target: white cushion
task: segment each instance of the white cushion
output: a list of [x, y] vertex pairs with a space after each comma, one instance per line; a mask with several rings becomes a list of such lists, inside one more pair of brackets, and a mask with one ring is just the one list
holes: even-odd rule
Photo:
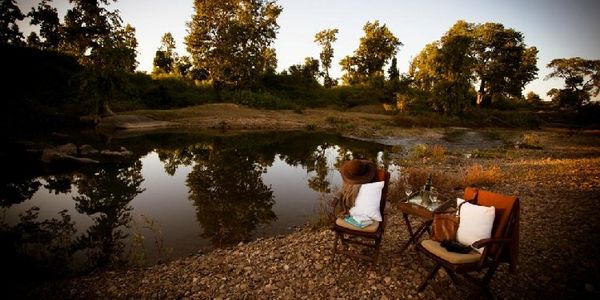
[[350, 209], [350, 215], [361, 218], [367, 217], [375, 221], [382, 222], [382, 217], [380, 211], [380, 203], [382, 190], [384, 185], [384, 181], [362, 184], [360, 188], [357, 196], [355, 200], [355, 206]]
[[460, 198], [456, 198], [456, 209], [457, 207], [456, 215], [458, 216], [459, 213], [458, 208], [459, 208], [461, 203], [465, 202], [467, 200]]
[[[495, 216], [495, 207], [490, 207], [475, 205], [468, 202], [462, 205], [460, 211], [460, 217], [459, 226], [457, 232], [457, 241], [465, 245], [471, 245], [475, 242], [482, 239], [490, 238]], [[474, 249], [480, 252], [483, 252], [483, 247]]]

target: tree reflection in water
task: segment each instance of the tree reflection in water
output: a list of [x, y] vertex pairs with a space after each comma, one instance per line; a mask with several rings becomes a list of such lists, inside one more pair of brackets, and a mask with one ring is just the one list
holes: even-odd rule
[[[37, 172], [0, 180], [0, 205], [8, 211], [43, 189], [55, 195], [73, 192], [79, 194], [73, 198], [77, 212], [92, 219], [93, 223], [90, 227], [77, 227], [84, 232], [75, 234], [75, 227], [69, 215], [63, 211], [57, 218], [49, 220], [37, 220], [37, 209], [25, 212], [16, 225], [9, 226], [0, 219], [0, 240], [5, 247], [0, 247], [3, 261], [11, 261], [36, 271], [55, 268], [68, 269], [74, 253], [86, 253], [92, 268], [118, 262], [122, 259], [132, 217], [132, 200], [144, 191], [141, 157], [155, 151], [163, 163], [165, 173], [173, 177], [179, 166], [193, 166], [185, 182], [189, 189], [189, 198], [195, 210], [196, 218], [202, 230], [201, 237], [207, 239], [216, 247], [250, 240], [258, 234], [257, 229], [275, 222], [277, 218], [273, 210], [275, 199], [273, 189], [264, 183], [263, 175], [278, 157], [290, 167], [306, 168], [308, 187], [323, 196], [332, 192], [332, 177], [343, 161], [355, 157], [364, 157], [378, 162], [379, 166], [385, 168], [391, 162], [385, 151], [381, 154], [383, 146], [321, 133], [287, 132], [283, 134], [247, 133], [221, 136], [169, 133], [113, 140], [114, 147], [123, 146], [135, 152], [133, 156], [108, 159], [101, 164], [82, 167], [76, 170], [55, 172], [37, 168]], [[306, 188], [307, 182], [300, 178], [300, 182], [285, 183]]]
[[36, 179], [28, 179], [14, 182], [4, 182], [0, 183], [0, 207], [9, 207], [13, 205], [18, 204], [26, 200], [30, 199], [33, 195], [39, 188], [42, 184]]
[[138, 160], [131, 164], [124, 162], [109, 164], [93, 173], [85, 173], [77, 177], [75, 181], [79, 191], [80, 196], [73, 197], [76, 203], [76, 208], [79, 213], [91, 216], [94, 222], [83, 235], [77, 238], [74, 249], [86, 251], [90, 262], [94, 266], [102, 266], [119, 261], [124, 248], [123, 239], [128, 235], [123, 231], [130, 226], [132, 207], [130, 203], [136, 196], [145, 190], [140, 186], [144, 179], [141, 174], [142, 162]]
[[275, 202], [272, 189], [263, 183], [261, 174], [266, 170], [257, 161], [256, 153], [240, 147], [231, 147], [215, 142], [208, 156], [196, 156], [196, 163], [187, 179], [187, 184], [190, 189], [190, 199], [196, 208], [197, 219], [203, 230], [202, 237], [210, 239], [213, 246], [218, 247], [225, 245], [249, 240], [253, 231], [261, 224], [268, 224], [277, 218], [272, 209]]

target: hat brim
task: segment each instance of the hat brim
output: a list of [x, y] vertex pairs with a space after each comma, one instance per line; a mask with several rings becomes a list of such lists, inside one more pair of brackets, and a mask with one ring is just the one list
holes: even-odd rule
[[342, 178], [345, 183], [354, 184], [362, 184], [370, 182], [374, 178], [376, 171], [376, 167], [374, 163], [368, 160], [361, 160], [366, 163], [367, 171], [362, 175], [356, 175], [350, 174], [348, 168], [346, 167], [349, 161], [344, 162], [340, 171]]

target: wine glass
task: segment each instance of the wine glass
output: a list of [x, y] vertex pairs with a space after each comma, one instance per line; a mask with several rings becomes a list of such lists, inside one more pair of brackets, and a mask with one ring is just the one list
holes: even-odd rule
[[432, 202], [433, 203], [438, 203], [438, 195], [439, 195], [437, 190], [432, 188], [431, 193], [430, 191], [430, 195]]
[[404, 183], [404, 190], [407, 197], [411, 195], [413, 191], [412, 192], [412, 187], [409, 183], [408, 180], [405, 180]]

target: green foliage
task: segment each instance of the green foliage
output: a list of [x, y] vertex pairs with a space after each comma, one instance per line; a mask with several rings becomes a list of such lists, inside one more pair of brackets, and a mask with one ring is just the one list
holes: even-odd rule
[[546, 67], [553, 68], [553, 72], [546, 76], [546, 79], [553, 78], [563, 78], [565, 82], [564, 89], [552, 89], [547, 94], [552, 97], [552, 101], [563, 107], [579, 107], [589, 102], [592, 96], [597, 96], [600, 92], [600, 60], [588, 60], [577, 57], [566, 59], [553, 59]]
[[513, 96], [520, 97], [524, 86], [536, 77], [538, 69], [536, 65], [538, 50], [534, 47], [526, 47], [524, 40], [523, 34], [511, 28], [506, 29], [502, 24], [496, 23], [485, 23], [472, 26], [471, 34], [475, 37], [475, 41], [472, 49], [472, 53], [476, 61], [476, 65], [474, 71], [480, 82], [480, 100], [485, 95], [501, 94], [507, 96]]
[[278, 28], [277, 19], [282, 10], [274, 1], [256, 0], [194, 0], [195, 13], [188, 24], [189, 34], [185, 39], [188, 51], [192, 56], [194, 68], [208, 71], [208, 75], [217, 89], [224, 87], [252, 87], [260, 74], [275, 69], [276, 60], [274, 51], [270, 47], [275, 38]]
[[99, 114], [112, 114], [109, 103], [116, 93], [121, 92], [114, 89], [124, 85], [122, 72], [133, 72], [137, 65], [136, 56], [137, 41], [135, 35], [135, 29], [130, 25], [123, 26], [117, 10], [111, 11], [100, 4], [108, 5], [110, 0], [91, 1], [81, 0], [72, 0], [73, 7], [67, 11], [64, 19], [63, 32], [60, 49], [76, 57], [82, 65], [86, 66], [89, 70], [80, 77], [85, 87], [83, 97], [91, 97], [87, 102], [95, 105], [91, 112]]
[[502, 99], [510, 97], [519, 98], [525, 85], [536, 77], [537, 71], [537, 49], [533, 47], [526, 47], [523, 41], [523, 35], [513, 29], [505, 29], [503, 25], [496, 23], [474, 24], [459, 20], [440, 40], [427, 45], [412, 62], [409, 72], [413, 79], [413, 86], [430, 93], [430, 102], [434, 110], [450, 114], [463, 114], [470, 104], [473, 97], [472, 85], [477, 79], [480, 85], [477, 97], [477, 103], [487, 102], [489, 105], [495, 97]]
[[277, 96], [272, 94], [268, 91], [233, 90], [226, 90], [221, 93], [221, 98], [226, 102], [230, 102], [257, 108], [276, 109], [295, 109], [299, 107], [292, 102], [284, 98], [277, 97]]
[[173, 73], [177, 57], [176, 53], [174, 51], [176, 47], [174, 39], [171, 32], [165, 33], [161, 39], [161, 46], [156, 52], [153, 62], [153, 74], [159, 74], [163, 73], [168, 74]]
[[536, 106], [542, 104], [542, 100], [540, 96], [534, 92], [532, 91], [530, 91], [526, 96], [525, 100], [529, 105], [533, 105]]
[[363, 28], [365, 35], [361, 37], [359, 46], [352, 56], [346, 56], [340, 63], [342, 70], [346, 72], [342, 78], [345, 84], [350, 85], [369, 83], [370, 79], [376, 76], [383, 77], [383, 66], [397, 53], [398, 49], [402, 44], [385, 25], [380, 25], [378, 21], [366, 23]]
[[25, 15], [21, 11], [14, 0], [0, 0], [0, 44], [23, 45], [23, 35], [20, 31], [18, 26], [16, 22], [24, 19]]
[[3, 109], [4, 113], [0, 121], [7, 128], [14, 128], [15, 126], [24, 130], [34, 124], [43, 124], [45, 128], [62, 124], [58, 119], [64, 119], [65, 115], [81, 113], [77, 99], [78, 83], [77, 76], [82, 69], [75, 58], [53, 51], [42, 51], [37, 49], [7, 45], [0, 45], [0, 51], [4, 55], [0, 56], [0, 62], [6, 73], [0, 85], [4, 94]]
[[[58, 15], [57, 9], [49, 5], [50, 0], [42, 0], [37, 7], [32, 9], [27, 16], [31, 18], [30, 25], [40, 25], [40, 36], [43, 40], [38, 41], [36, 45], [44, 49], [58, 49], [61, 38], [60, 31], [60, 21]], [[33, 45], [29, 41], [31, 34], [28, 38], [28, 45]], [[35, 35], [35, 32], [31, 33]]]
[[288, 70], [289, 74], [294, 82], [308, 86], [313, 86], [318, 85], [317, 77], [319, 76], [319, 61], [311, 57], [306, 57], [304, 64], [300, 65], [294, 65], [290, 66]]
[[329, 76], [329, 70], [331, 66], [332, 59], [334, 55], [334, 51], [332, 45], [337, 39], [336, 34], [338, 33], [338, 29], [326, 29], [316, 33], [314, 41], [323, 47], [320, 56], [321, 62], [324, 72], [323, 76], [324, 80], [324, 87], [327, 88], [337, 85], [337, 81], [333, 79]]

